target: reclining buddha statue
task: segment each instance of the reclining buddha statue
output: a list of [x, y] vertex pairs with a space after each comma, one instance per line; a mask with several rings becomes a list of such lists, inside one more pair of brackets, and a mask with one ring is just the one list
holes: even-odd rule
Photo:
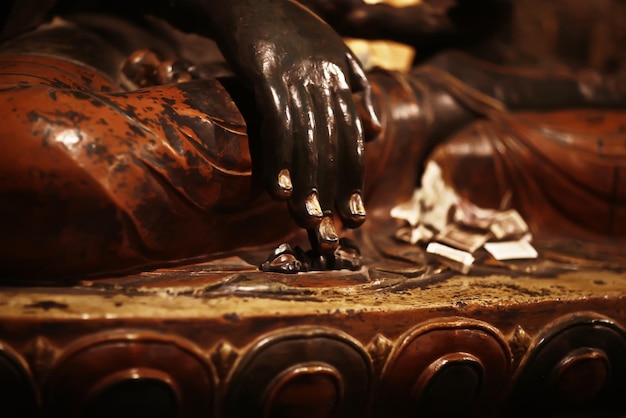
[[[558, 236], [602, 242], [622, 241], [626, 233], [626, 188], [623, 181], [626, 86], [619, 73], [582, 64], [523, 60], [492, 41], [505, 17], [510, 18], [515, 2], [493, 0], [407, 7], [405, 11], [387, 16], [388, 6], [349, 2], [304, 2], [346, 35], [390, 38], [417, 46], [415, 68], [409, 74], [373, 69], [367, 74], [336, 32], [304, 7], [291, 1], [167, 2], [168, 1], [100, 4], [50, 0], [43, 8], [33, 2], [8, 2], [0, 53], [0, 105], [2, 109], [0, 168], [1, 275], [10, 281], [52, 281], [127, 272], [180, 263], [240, 248], [277, 243], [305, 227], [318, 265], [330, 267], [340, 247], [341, 223], [349, 229], [362, 225], [367, 204], [371, 226], [387, 220], [390, 208], [410, 197], [427, 160], [441, 166], [444, 181], [464, 199], [484, 208], [498, 208], [506, 195], [525, 218], [536, 238]], [[468, 23], [479, 16], [483, 25]], [[214, 37], [221, 52], [206, 37]], [[202, 35], [185, 35], [176, 29]]]

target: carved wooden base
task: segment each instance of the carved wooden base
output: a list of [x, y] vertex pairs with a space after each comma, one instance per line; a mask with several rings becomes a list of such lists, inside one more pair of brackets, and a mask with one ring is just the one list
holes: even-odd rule
[[235, 256], [182, 268], [166, 269], [125, 278], [84, 281], [72, 287], [36, 288], [2, 288], [0, 295], [0, 416], [5, 417], [39, 416], [42, 410], [49, 417], [211, 417], [266, 417], [553, 416], [617, 416], [625, 412], [626, 364], [626, 273], [618, 268], [553, 269], [556, 263], [543, 259], [541, 274], [526, 273], [494, 274], [475, 272], [465, 276], [429, 266], [368, 262], [360, 272], [319, 272], [295, 275], [260, 273], [254, 265]]

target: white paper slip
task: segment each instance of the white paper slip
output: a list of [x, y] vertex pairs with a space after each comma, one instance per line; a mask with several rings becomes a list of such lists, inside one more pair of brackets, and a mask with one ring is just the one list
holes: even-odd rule
[[497, 260], [533, 259], [538, 257], [538, 254], [535, 248], [526, 240], [517, 240], [519, 241], [489, 242], [484, 244], [484, 248]]
[[391, 209], [390, 216], [395, 219], [406, 220], [412, 227], [416, 227], [419, 223], [421, 215], [421, 190], [415, 190], [413, 196], [411, 200], [400, 204], [396, 206]]
[[470, 253], [460, 250], [435, 242], [431, 242], [426, 249], [427, 253], [429, 253], [438, 256], [440, 261], [452, 268], [465, 274], [468, 273], [475, 259]]
[[395, 236], [398, 240], [412, 244], [416, 244], [419, 242], [427, 242], [434, 237], [434, 233], [427, 228], [422, 225], [418, 225], [418, 226], [414, 228], [410, 227], [401, 228], [396, 232]]
[[467, 230], [460, 227], [455, 224], [449, 224], [436, 238], [438, 241], [458, 249], [471, 253], [473, 253], [484, 245], [491, 236], [491, 232], [476, 232]]
[[493, 222], [490, 227], [490, 230], [497, 240], [498, 239], [511, 238], [518, 237], [528, 231], [528, 227], [527, 225], [519, 213], [515, 210], [511, 209], [497, 214]]

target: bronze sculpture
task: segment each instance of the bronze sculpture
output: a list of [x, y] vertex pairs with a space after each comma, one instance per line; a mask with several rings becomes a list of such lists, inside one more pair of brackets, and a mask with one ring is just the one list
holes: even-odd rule
[[[623, 230], [621, 177], [624, 91], [618, 74], [527, 70], [489, 64], [455, 51], [428, 58], [408, 74], [374, 70], [367, 74], [372, 90], [371, 105], [378, 115], [363, 125], [375, 138], [367, 144], [367, 180], [363, 193], [370, 222], [350, 234], [362, 251], [364, 266], [357, 270], [287, 275], [257, 271], [272, 241], [307, 241], [285, 206], [266, 197], [257, 178], [262, 127], [250, 89], [218, 63], [193, 62], [161, 22], [124, 26], [124, 20], [82, 14], [6, 42], [2, 53], [2, 100], [5, 108], [2, 162], [3, 277], [33, 287], [3, 287], [0, 302], [0, 378], [10, 390], [0, 400], [4, 412], [37, 416], [39, 406], [51, 417], [151, 412], [165, 416], [303, 416], [410, 416], [521, 416], [532, 414], [624, 412], [620, 392], [626, 372], [623, 359], [626, 337], [623, 307]], [[536, 260], [499, 263], [480, 250], [468, 276], [458, 275], [419, 248], [394, 241], [389, 209], [411, 196], [425, 160], [440, 164], [446, 184], [480, 207], [498, 207], [507, 193], [530, 225], [542, 257]], [[328, 222], [322, 223], [328, 242], [340, 239]], [[71, 285], [42, 289], [37, 282], [60, 283], [70, 278]], [[359, 251], [347, 244], [346, 261]], [[81, 41], [67, 47], [68, 36]], [[490, 26], [476, 40], [496, 30]], [[137, 39], [149, 50], [135, 48]]]
[[[342, 196], [336, 207], [345, 226], [356, 227], [364, 220], [363, 191], [363, 134], [375, 135], [380, 123], [375, 115], [369, 84], [359, 85], [367, 122], [364, 129], [343, 83], [341, 95], [322, 93], [313, 101], [281, 67], [272, 70], [283, 78], [267, 74], [267, 82], [290, 89], [280, 92], [256, 80], [254, 88], [270, 91], [291, 110], [278, 121], [275, 106], [259, 120], [254, 110], [249, 111], [250, 93], [243, 85], [224, 80], [231, 93], [198, 69], [185, 71], [181, 55], [163, 61], [181, 67], [162, 74], [159, 80], [146, 76], [166, 67], [154, 53], [137, 55], [129, 46], [134, 35], [158, 45], [168, 41], [168, 31], [156, 36], [148, 29], [135, 28], [112, 38], [113, 29], [123, 23], [95, 17], [80, 17], [15, 38], [4, 45], [5, 84], [15, 86], [3, 94], [12, 110], [5, 138], [7, 149], [24, 146], [17, 154], [5, 153], [5, 175], [6, 247], [2, 250], [7, 274], [37, 275], [44, 269], [49, 277], [112, 273], [276, 241], [294, 229], [284, 216], [270, 214], [282, 208], [250, 199], [259, 176], [274, 197], [290, 198], [290, 211], [300, 226], [306, 228], [323, 267], [332, 261], [339, 241], [332, 215], [334, 196]], [[386, 78], [397, 77], [406, 94], [417, 94], [417, 103], [407, 104], [427, 108], [436, 117], [417, 133], [427, 113], [413, 113], [411, 121], [396, 122], [392, 114], [408, 105], [399, 101], [377, 106], [388, 126], [379, 141], [398, 142], [394, 135], [407, 135], [406, 124], [413, 123], [413, 144], [393, 150], [407, 157], [404, 170], [371, 176], [405, 177], [408, 185], [417, 174], [420, 163], [437, 144], [478, 117], [490, 116], [514, 129], [503, 109], [558, 109], [564, 106], [621, 106], [625, 94], [608, 74], [593, 81], [563, 71], [550, 75], [491, 67], [466, 56], [448, 53], [417, 67], [409, 76], [373, 74], [381, 101], [397, 87]], [[513, 186], [501, 184], [499, 196], [485, 197], [486, 186], [455, 185], [474, 201], [493, 208]], [[83, 39], [83, 44], [109, 51], [107, 56], [96, 56], [64, 45], [68, 35]], [[339, 75], [320, 64], [318, 70], [333, 80], [299, 80], [310, 89], [325, 89]], [[52, 162], [48, 174], [41, 160], [52, 158], [46, 141], [50, 140], [68, 163]], [[397, 195], [370, 203], [373, 207], [386, 206], [409, 197], [400, 188]], [[295, 147], [268, 142], [268, 138], [291, 138], [288, 129], [295, 129]], [[582, 216], [566, 226], [571, 230], [597, 216]], [[268, 98], [256, 91], [257, 109], [267, 109]], [[148, 88], [123, 94], [121, 83]], [[285, 66], [298, 54], [311, 55], [307, 49], [289, 52]], [[524, 204], [526, 190], [515, 191], [518, 208]], [[325, 110], [344, 114], [328, 121], [321, 116]], [[254, 159], [247, 152], [246, 133], [256, 136], [250, 146]], [[304, 12], [297, 6], [289, 5], [294, 20]], [[352, 71], [362, 75], [349, 53], [347, 57]], [[249, 41], [228, 39], [228, 49]], [[41, 109], [31, 109], [29, 103], [38, 95]], [[267, 211], [262, 215], [250, 207], [263, 204]], [[57, 100], [69, 108], [64, 114], [58, 113]], [[258, 75], [237, 71], [248, 82]], [[87, 191], [84, 183], [95, 181], [99, 186]], [[324, 51], [317, 59], [324, 63], [330, 51]], [[443, 163], [446, 167], [459, 167], [463, 162]], [[129, 187], [132, 172], [139, 183]], [[497, 178], [488, 172], [474, 178]], [[257, 228], [258, 234], [236, 233]], [[291, 168], [290, 158], [302, 161]], [[402, 122], [403, 133], [392, 126]], [[275, 188], [279, 177], [285, 189]], [[619, 231], [619, 225], [611, 225], [612, 234]], [[149, 87], [156, 83], [165, 83], [165, 87]], [[285, 153], [279, 163], [275, 153]], [[319, 76], [302, 68], [311, 78]], [[313, 26], [323, 25], [311, 17]], [[248, 129], [240, 111], [246, 114]], [[60, 235], [65, 245], [58, 245]]]
[[[171, 9], [166, 2], [152, 4], [142, 12], [152, 11], [172, 19], [171, 15], [198, 16], [198, 23], [186, 17], [184, 28], [194, 30], [202, 34], [214, 34], [229, 62], [241, 80], [252, 90], [262, 117], [263, 144], [258, 151], [265, 163], [258, 165], [268, 190], [275, 198], [290, 201], [291, 212], [300, 226], [308, 228], [318, 251], [332, 254], [338, 244], [332, 221], [335, 210], [347, 226], [356, 227], [364, 221], [365, 215], [362, 197], [363, 179], [363, 142], [365, 134], [375, 132], [377, 121], [372, 109], [369, 85], [359, 64], [337, 34], [312, 14], [294, 2], [255, 2], [178, 3]], [[20, 16], [24, 6], [15, 3], [7, 30], [9, 36], [18, 29], [21, 22], [26, 28], [37, 16]], [[363, 111], [367, 118], [365, 129], [352, 94], [360, 91]], [[102, 67], [94, 66], [103, 71], [115, 67], [115, 52]], [[324, 41], [314, 46], [303, 41], [303, 37], [317, 38]], [[86, 62], [91, 57], [73, 57]], [[46, 9], [41, 9], [38, 14], [45, 15]], [[135, 10], [125, 10], [131, 16]]]

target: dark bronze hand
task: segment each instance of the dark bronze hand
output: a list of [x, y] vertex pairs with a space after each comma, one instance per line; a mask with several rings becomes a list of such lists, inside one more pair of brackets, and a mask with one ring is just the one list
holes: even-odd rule
[[[300, 226], [310, 230], [314, 246], [325, 252], [333, 251], [339, 243], [334, 229], [333, 218], [336, 213], [346, 227], [358, 227], [366, 219], [363, 203], [364, 159], [363, 141], [368, 134], [376, 135], [380, 125], [373, 109], [370, 86], [359, 63], [336, 32], [310, 11], [296, 2], [288, 0], [178, 0], [174, 3], [168, 0], [138, 1], [129, 6], [129, 14], [153, 13], [165, 18], [181, 29], [215, 37], [226, 58], [241, 79], [254, 91], [257, 108], [262, 119], [260, 165], [263, 179], [271, 195], [278, 199], [287, 200], [293, 216]], [[118, 13], [122, 2], [115, 0], [108, 6], [97, 1], [99, 7]], [[69, 11], [83, 9], [77, 2], [70, 0], [62, 6]]]
[[358, 227], [366, 219], [362, 196], [364, 176], [364, 139], [368, 132], [376, 132], [379, 123], [372, 107], [370, 86], [359, 63], [334, 30], [301, 5], [287, 0], [237, 0], [226, 2], [209, 2], [206, 7], [213, 22], [219, 44], [234, 69], [255, 92], [255, 98], [262, 117], [261, 138], [263, 177], [268, 190], [275, 198], [288, 201], [293, 215], [300, 226], [311, 230], [319, 240], [313, 242], [326, 252], [333, 250], [338, 245], [332, 221], [335, 211], [347, 227]]

